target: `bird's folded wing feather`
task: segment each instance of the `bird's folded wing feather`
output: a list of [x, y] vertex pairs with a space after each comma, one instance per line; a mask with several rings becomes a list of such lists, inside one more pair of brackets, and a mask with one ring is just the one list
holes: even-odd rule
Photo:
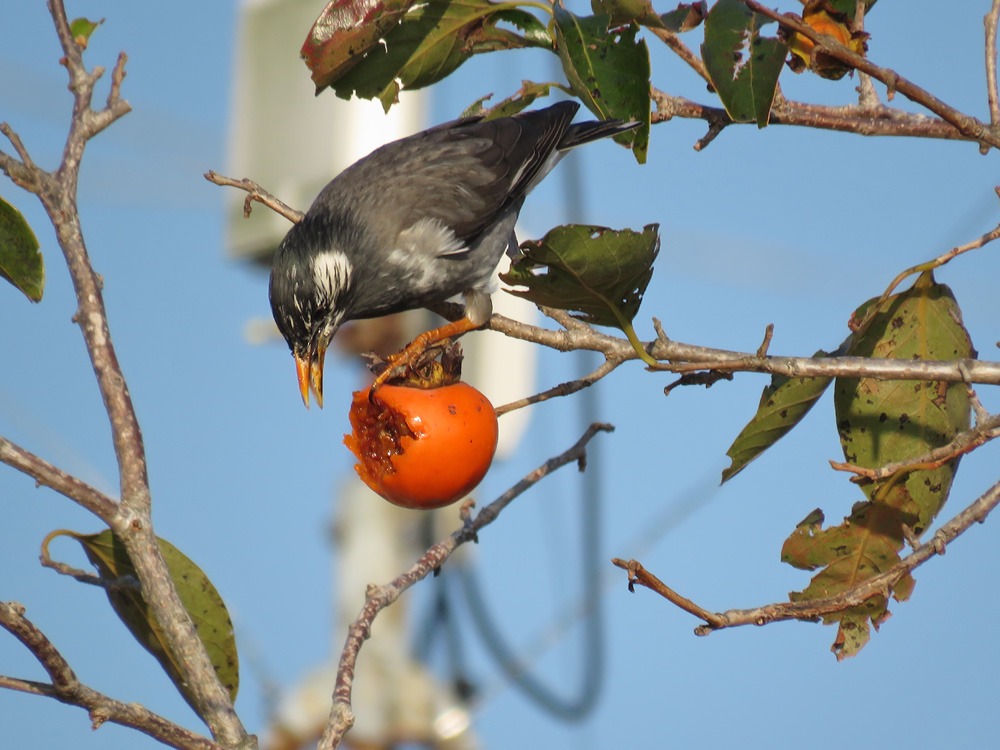
[[[493, 224], [504, 210], [521, 200], [551, 165], [551, 159], [576, 110], [567, 106], [545, 116], [509, 118], [489, 121], [463, 120], [427, 131], [383, 147], [345, 171], [334, 183], [337, 194], [326, 199], [349, 210], [375, 212], [371, 217], [373, 228], [389, 246], [396, 246], [396, 237], [419, 223], [435, 222], [450, 230], [463, 245], [468, 245]], [[549, 113], [545, 110], [527, 115]]]

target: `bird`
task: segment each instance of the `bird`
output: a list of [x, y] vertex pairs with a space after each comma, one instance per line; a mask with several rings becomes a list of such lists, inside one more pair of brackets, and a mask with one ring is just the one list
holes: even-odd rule
[[638, 122], [613, 119], [572, 123], [580, 104], [569, 100], [491, 120], [478, 115], [460, 118], [386, 144], [342, 171], [320, 191], [311, 206], [280, 242], [274, 257], [269, 282], [269, 299], [275, 323], [294, 357], [300, 394], [308, 409], [310, 390], [321, 408], [323, 403], [323, 372], [326, 350], [339, 327], [349, 320], [372, 318], [436, 304], [461, 294], [465, 303], [463, 318], [418, 336], [401, 353], [389, 358], [390, 367], [375, 380], [373, 391], [399, 366], [412, 365], [429, 346], [484, 326], [492, 314], [493, 273], [506, 252], [515, 255], [519, 246], [513, 230], [526, 196], [570, 149], [638, 127]]

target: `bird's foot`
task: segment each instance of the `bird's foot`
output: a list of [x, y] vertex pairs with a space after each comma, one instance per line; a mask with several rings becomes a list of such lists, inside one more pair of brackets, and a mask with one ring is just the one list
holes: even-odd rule
[[398, 376], [403, 376], [421, 367], [426, 360], [425, 355], [432, 353], [431, 360], [436, 359], [439, 348], [444, 350], [446, 358], [450, 349], [442, 343], [476, 328], [475, 324], [466, 317], [446, 325], [420, 334], [401, 351], [387, 357], [385, 367], [377, 375], [369, 391], [369, 398], [374, 399], [377, 390], [392, 378]]

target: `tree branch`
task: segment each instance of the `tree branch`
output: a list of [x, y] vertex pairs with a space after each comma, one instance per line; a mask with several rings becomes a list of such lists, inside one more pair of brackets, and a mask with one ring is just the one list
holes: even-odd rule
[[14, 636], [34, 655], [51, 679], [51, 684], [0, 676], [0, 687], [30, 694], [51, 697], [69, 705], [77, 706], [88, 711], [95, 730], [107, 721], [135, 729], [169, 746], [183, 750], [221, 750], [221, 746], [205, 738], [169, 721], [138, 704], [127, 704], [113, 699], [80, 683], [74, 672], [62, 655], [42, 632], [26, 617], [24, 607], [14, 602], [0, 602], [0, 625]]
[[1000, 0], [993, 0], [990, 10], [984, 18], [985, 34], [985, 62], [987, 85], [987, 96], [991, 122], [994, 128], [1000, 128], [1000, 87], [998, 87], [997, 68], [997, 46], [998, 24], [1000, 20]]
[[587, 444], [598, 432], [611, 432], [614, 428], [609, 424], [596, 423], [591, 425], [579, 440], [569, 449], [538, 467], [484, 508], [474, 518], [468, 517], [468, 507], [463, 508], [464, 525], [447, 538], [430, 547], [411, 568], [386, 585], [369, 587], [364, 606], [349, 630], [338, 668], [329, 722], [318, 745], [319, 750], [331, 750], [337, 747], [354, 722], [351, 700], [356, 663], [363, 644], [369, 638], [374, 620], [381, 611], [395, 602], [406, 590], [441, 567], [458, 547], [470, 541], [476, 541], [478, 532], [494, 521], [503, 510], [517, 497], [556, 470], [576, 461], [581, 471], [585, 469]]
[[209, 181], [217, 185], [235, 187], [247, 192], [247, 196], [244, 202], [244, 218], [248, 218], [251, 214], [253, 201], [259, 202], [285, 218], [294, 224], [302, 220], [304, 213], [287, 205], [254, 181], [248, 178], [239, 179], [223, 176], [212, 170], [210, 170], [203, 175]]
[[884, 465], [876, 469], [867, 468], [844, 462], [830, 461], [831, 468], [855, 474], [851, 481], [860, 484], [882, 480], [901, 472], [908, 472], [933, 469], [944, 465], [988, 442], [1000, 437], [1000, 414], [988, 416], [970, 429], [960, 433], [946, 444], [938, 447], [921, 456]]
[[637, 584], [647, 587], [703, 621], [694, 631], [696, 635], [707, 635], [716, 630], [745, 625], [763, 625], [773, 622], [788, 620], [814, 621], [824, 615], [843, 611], [861, 604], [873, 596], [885, 596], [905, 576], [934, 556], [944, 554], [947, 545], [966, 531], [974, 524], [984, 522], [990, 513], [1000, 502], [1000, 482], [998, 482], [966, 508], [941, 527], [929, 541], [915, 548], [913, 552], [884, 572], [869, 578], [836, 596], [792, 602], [779, 602], [749, 609], [733, 609], [718, 613], [712, 613], [678, 594], [635, 560], [612, 559], [613, 564], [628, 571], [630, 591]]
[[77, 478], [63, 471], [10, 441], [0, 435], [0, 461], [22, 472], [35, 480], [37, 486], [46, 486], [65, 496], [90, 511], [110, 525], [117, 511], [117, 503], [108, 496]]
[[890, 69], [878, 66], [867, 58], [852, 51], [829, 35], [819, 33], [793, 14], [782, 14], [765, 6], [754, 0], [741, 0], [749, 9], [771, 19], [811, 40], [818, 50], [854, 69], [867, 74], [886, 85], [891, 95], [897, 91], [916, 103], [926, 108], [951, 125], [965, 137], [980, 143], [981, 149], [1000, 148], [1000, 132], [950, 106], [926, 90]]
[[183, 607], [158, 548], [151, 520], [151, 501], [142, 435], [131, 399], [112, 341], [102, 291], [102, 281], [92, 266], [85, 243], [77, 203], [78, 179], [81, 160], [88, 141], [131, 109], [121, 97], [121, 86], [125, 76], [125, 54], [118, 55], [105, 108], [96, 111], [92, 107], [94, 87], [105, 71], [100, 66], [89, 72], [83, 63], [82, 50], [73, 37], [62, 0], [48, 0], [48, 7], [61, 45], [73, 100], [73, 111], [60, 165], [53, 174], [36, 167], [20, 139], [9, 128], [3, 129], [21, 160], [0, 153], [0, 166], [16, 183], [37, 194], [52, 224], [69, 269], [78, 305], [73, 321], [79, 324], [111, 426], [112, 439], [119, 470], [121, 499], [112, 510], [105, 498], [95, 496], [85, 485], [69, 482], [52, 468], [6, 441], [2, 447], [3, 455], [28, 473], [52, 482], [58, 490], [79, 491], [81, 496], [69, 495], [105, 519], [124, 545], [142, 586], [144, 597], [161, 627], [164, 637], [189, 688], [191, 700], [218, 740], [234, 747], [248, 738], [233, 708], [227, 690], [221, 685], [187, 611]]

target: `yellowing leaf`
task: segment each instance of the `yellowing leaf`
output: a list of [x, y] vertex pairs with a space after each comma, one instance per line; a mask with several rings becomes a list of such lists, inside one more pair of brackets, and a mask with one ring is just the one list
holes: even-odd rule
[[[829, 0], [809, 0], [803, 10], [802, 21], [818, 33], [829, 35], [842, 45], [859, 55], [863, 55], [867, 49], [866, 41], [869, 35], [864, 32], [852, 32], [848, 26], [850, 19], [846, 13], [839, 12]], [[852, 69], [824, 52], [817, 51], [813, 41], [786, 26], [782, 26], [781, 34], [791, 54], [788, 60], [788, 66], [797, 74], [808, 68], [820, 76], [832, 80], [838, 80]], [[851, 0], [852, 12], [856, 4]]]
[[[842, 525], [820, 530], [818, 523], [800, 525], [785, 542], [781, 554], [784, 561], [804, 569], [822, 568], [804, 591], [789, 595], [793, 602], [838, 595], [897, 564], [909, 530], [918, 536], [927, 528], [947, 498], [959, 460], [941, 466], [901, 472], [863, 487], [868, 499], [856, 504]], [[872, 469], [922, 456], [948, 442], [969, 425], [970, 405], [964, 384], [927, 381], [883, 381], [867, 378], [838, 378], [835, 383], [835, 408], [844, 456], [849, 463]], [[965, 359], [974, 356], [973, 346], [962, 324], [958, 305], [948, 288], [935, 282], [930, 271], [921, 275], [912, 288], [882, 301], [869, 301], [854, 314], [859, 320], [873, 304], [880, 304], [868, 326], [849, 340], [848, 356], [903, 359], [908, 361]], [[839, 659], [856, 654], [869, 640], [871, 626], [877, 627], [889, 616], [887, 596], [879, 593], [858, 606], [824, 616], [824, 622], [839, 626], [833, 649]], [[915, 582], [907, 574], [888, 593], [901, 601], [909, 597]]]

